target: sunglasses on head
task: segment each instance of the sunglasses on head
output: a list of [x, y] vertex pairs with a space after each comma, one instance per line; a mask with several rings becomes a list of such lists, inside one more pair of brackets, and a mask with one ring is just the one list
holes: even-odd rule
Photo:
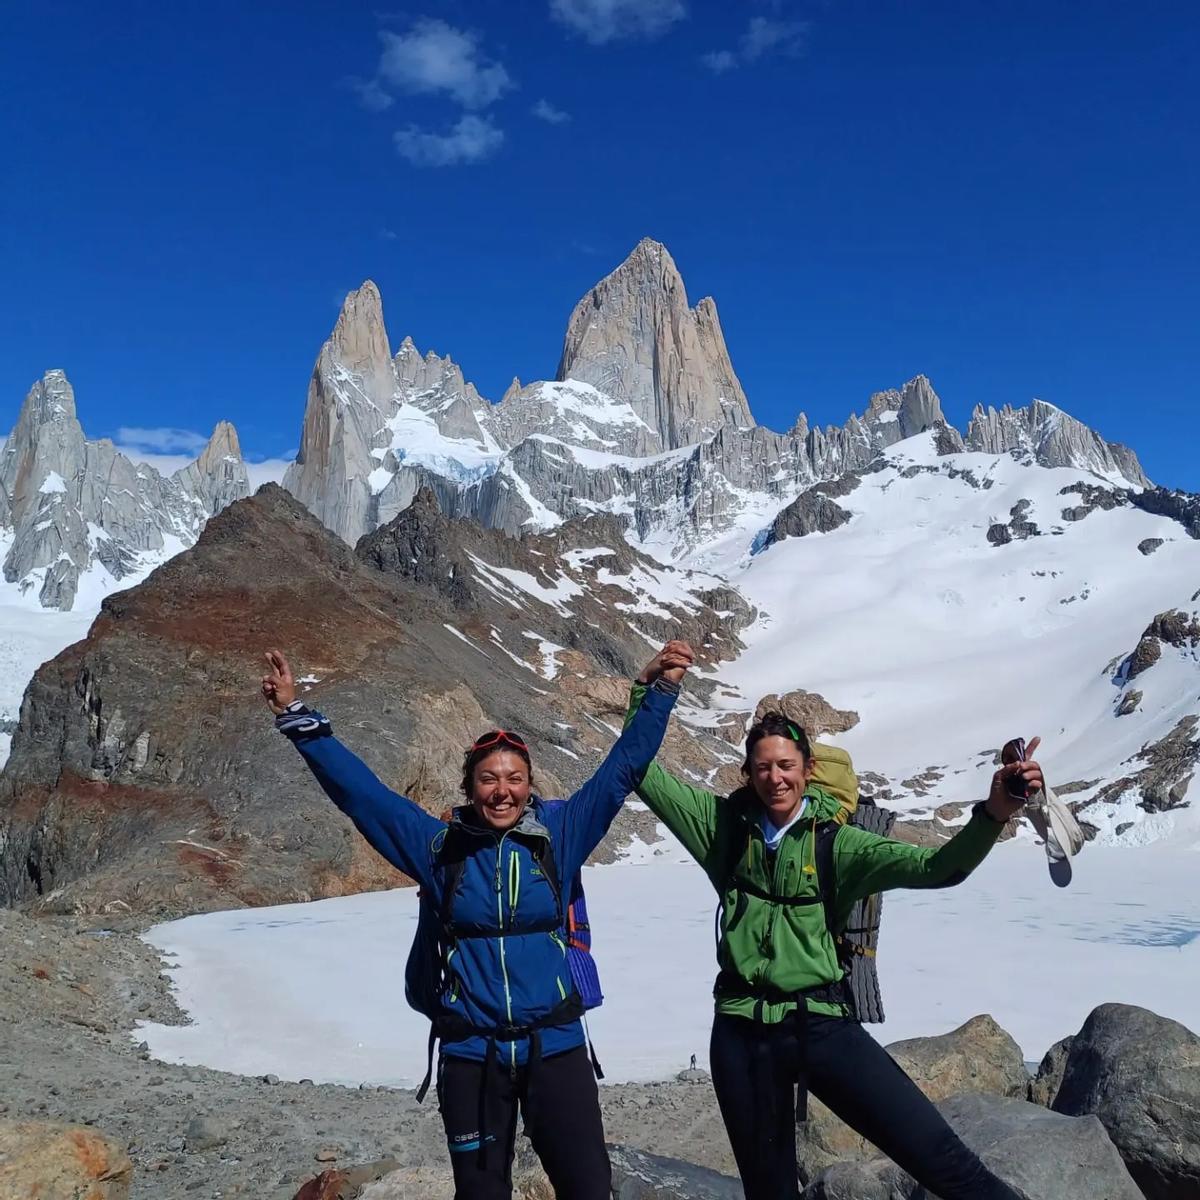
[[511, 745], [527, 752], [528, 748], [523, 738], [518, 734], [498, 728], [483, 735], [475, 741], [467, 752], [468, 756], [491, 747], [506, 744]]
[[790, 736], [795, 742], [800, 743], [802, 735], [799, 728], [789, 721], [785, 723]]

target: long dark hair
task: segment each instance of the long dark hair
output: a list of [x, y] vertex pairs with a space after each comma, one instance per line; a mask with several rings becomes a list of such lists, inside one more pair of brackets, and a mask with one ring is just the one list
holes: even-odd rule
[[797, 746], [803, 759], [807, 762], [812, 756], [810, 741], [805, 730], [790, 720], [782, 713], [774, 710], [768, 710], [761, 719], [752, 725], [747, 735], [745, 757], [741, 773], [748, 779], [751, 774], [751, 759], [754, 747], [765, 737], [778, 736], [794, 742]]
[[533, 781], [531, 759], [528, 749], [523, 740], [519, 742], [501, 730], [494, 730], [481, 736], [472, 747], [465, 752], [461, 785], [461, 790], [468, 801], [472, 798], [475, 769], [479, 763], [497, 751], [510, 751], [520, 756], [527, 767], [531, 787]]

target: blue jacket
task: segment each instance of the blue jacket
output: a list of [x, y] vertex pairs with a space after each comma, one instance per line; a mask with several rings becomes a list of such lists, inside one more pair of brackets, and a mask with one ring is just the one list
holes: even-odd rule
[[[563, 935], [543, 931], [557, 910], [553, 891], [538, 868], [529, 843], [536, 836], [549, 837], [559, 878], [567, 885], [607, 831], [629, 792], [633, 791], [657, 753], [676, 697], [650, 688], [638, 712], [595, 773], [567, 802], [533, 799], [517, 829], [501, 835], [480, 829], [474, 837], [454, 900], [453, 919], [458, 926], [478, 925], [482, 929], [513, 928], [514, 933], [460, 939], [450, 953], [448, 965], [452, 980], [445, 1002], [448, 1010], [480, 1028], [529, 1025], [558, 1005], [572, 986]], [[388, 789], [369, 768], [333, 736], [293, 735], [295, 744], [326, 793], [384, 858], [416, 881], [439, 909], [443, 900], [442, 872], [435, 855], [448, 826], [408, 799]], [[542, 1054], [551, 1055], [569, 1050], [585, 1042], [580, 1020], [540, 1030]], [[483, 1060], [488, 1039], [479, 1036], [444, 1044], [443, 1052], [454, 1057]], [[529, 1039], [523, 1038], [497, 1043], [499, 1062], [518, 1067], [528, 1061]], [[540, 925], [542, 932], [519, 933], [525, 925]]]

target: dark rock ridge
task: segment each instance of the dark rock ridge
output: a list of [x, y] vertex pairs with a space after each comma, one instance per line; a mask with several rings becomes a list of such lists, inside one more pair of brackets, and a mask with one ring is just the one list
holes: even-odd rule
[[829, 532], [851, 521], [851, 514], [836, 504], [833, 498], [848, 495], [859, 485], [860, 477], [850, 473], [837, 479], [819, 483], [807, 489], [780, 511], [770, 526], [764, 541], [764, 549], [789, 537], [800, 537], [819, 532]]
[[[437, 812], [456, 799], [461, 748], [491, 724], [520, 729], [531, 742], [539, 791], [559, 795], [580, 782], [619, 726], [630, 676], [651, 653], [649, 642], [679, 630], [708, 661], [737, 649], [737, 628], [751, 613], [714, 609], [697, 596], [713, 583], [650, 563], [613, 535], [611, 524], [583, 522], [525, 544], [441, 515], [429, 495], [354, 552], [279, 487], [268, 485], [210, 521], [196, 546], [165, 564], [140, 586], [107, 598], [88, 636], [39, 669], [26, 692], [8, 763], [0, 777], [0, 902], [57, 910], [129, 910], [160, 915], [315, 898], [392, 885], [398, 880], [319, 791], [255, 694], [264, 648], [286, 649], [310, 701], [325, 710], [349, 743], [389, 785]], [[638, 819], [623, 813], [617, 839]]]
[[1139, 807], [1148, 812], [1160, 812], [1191, 805], [1185, 798], [1195, 771], [1200, 763], [1200, 717], [1193, 714], [1182, 717], [1168, 733], [1155, 742], [1147, 744], [1126, 763], [1131, 764], [1140, 762], [1146, 764], [1137, 770], [1129, 766], [1129, 773], [1107, 784], [1091, 799], [1073, 803], [1071, 807], [1077, 814], [1118, 801], [1129, 789], [1136, 788], [1139, 794]]
[[1154, 665], [1162, 657], [1162, 646], [1166, 644], [1180, 650], [1191, 650], [1200, 645], [1200, 616], [1175, 609], [1158, 613], [1146, 628], [1133, 652], [1122, 662], [1119, 671], [1125, 681], [1132, 680]]

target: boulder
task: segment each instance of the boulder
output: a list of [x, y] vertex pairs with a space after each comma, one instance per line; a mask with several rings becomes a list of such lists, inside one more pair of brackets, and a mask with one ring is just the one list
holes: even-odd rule
[[[650, 1154], [622, 1146], [608, 1146], [613, 1169], [612, 1196], [615, 1200], [742, 1200], [741, 1184], [734, 1178], [675, 1159]], [[307, 1183], [294, 1200], [452, 1200], [455, 1187], [445, 1166], [396, 1169], [380, 1175], [378, 1168], [386, 1164], [375, 1164], [352, 1171], [327, 1172]], [[553, 1191], [526, 1138], [519, 1139], [513, 1172], [513, 1195], [516, 1200], [555, 1200]], [[359, 1182], [367, 1172], [372, 1174], [364, 1186]]]
[[1062, 1081], [1073, 1037], [1069, 1036], [1056, 1043], [1047, 1051], [1038, 1067], [1035, 1078], [1029, 1082], [1028, 1098], [1030, 1102], [1052, 1108]]
[[[1025, 1200], [1140, 1200], [1141, 1194], [1100, 1122], [1090, 1117], [1068, 1118], [1024, 1101], [984, 1095], [961, 1095], [939, 1104], [938, 1108], [971, 1149], [978, 1153], [990, 1170], [1015, 1188]], [[897, 1165], [879, 1156], [867, 1162], [843, 1163], [830, 1167], [803, 1192], [803, 1200], [926, 1200], [930, 1195]]]
[[93, 1129], [51, 1122], [17, 1121], [0, 1121], [0, 1196], [18, 1198], [35, 1197], [39, 1200], [124, 1200], [128, 1197], [134, 1168], [126, 1153]]
[[1181, 1024], [1138, 1007], [1108, 1003], [1093, 1010], [1071, 1044], [1062, 1081], [1053, 1104], [1054, 1111], [1070, 1115], [1095, 1114], [1104, 1126], [1148, 1200], [1191, 1200], [1200, 1195], [1200, 1038]]
[[1021, 1049], [990, 1015], [983, 1014], [974, 1017], [953, 1031], [939, 1036], [909, 1039], [890, 1044], [888, 1051], [926, 1094], [936, 1101], [963, 1093], [983, 1093], [1024, 1099], [1029, 1081]]
[[[960, 1093], [987, 1093], [1012, 1098], [1025, 1098], [1029, 1082], [1021, 1051], [1011, 1037], [988, 1015], [979, 1015], [947, 1034], [901, 1041], [888, 1046], [888, 1051], [928, 1097], [936, 1102]], [[802, 1129], [797, 1148], [802, 1180], [808, 1181], [833, 1163], [870, 1158], [876, 1150], [813, 1097], [809, 1100], [809, 1120]]]
[[623, 1146], [609, 1146], [613, 1170], [613, 1200], [742, 1200], [743, 1192], [740, 1182], [735, 1178], [679, 1160], [646, 1153]]

